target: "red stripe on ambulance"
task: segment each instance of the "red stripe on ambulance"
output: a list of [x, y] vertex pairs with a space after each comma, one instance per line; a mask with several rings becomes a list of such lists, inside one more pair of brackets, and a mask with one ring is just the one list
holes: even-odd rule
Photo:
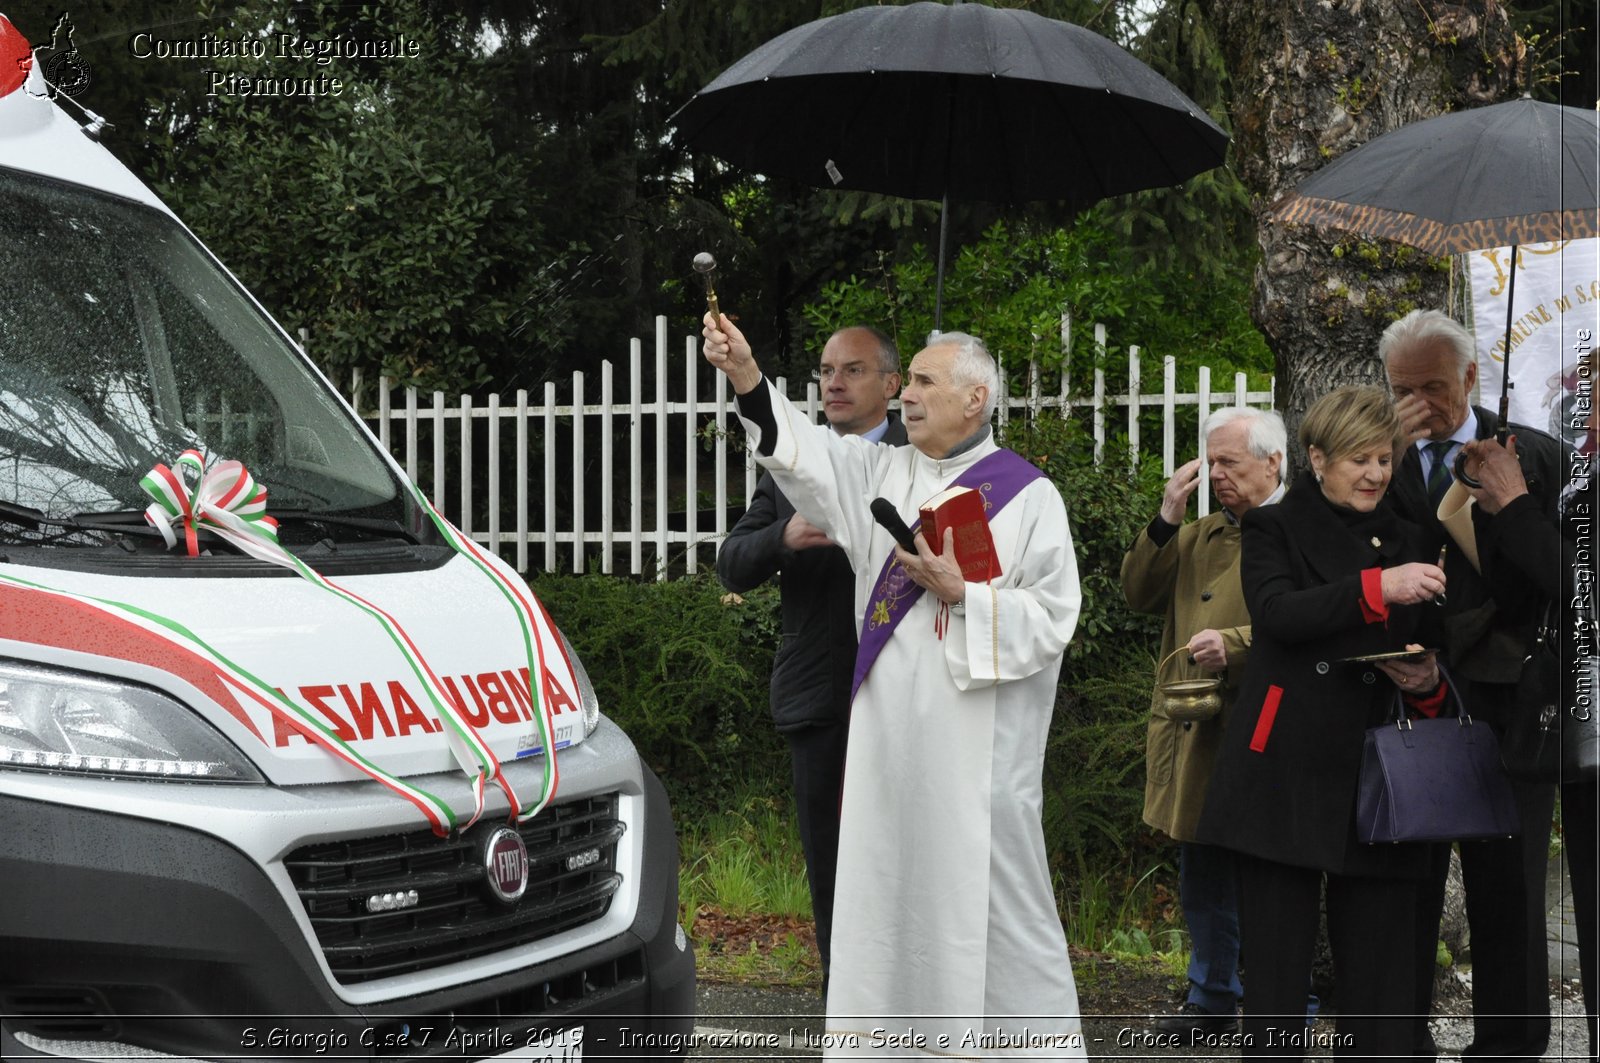
[[0, 638], [101, 656], [155, 668], [185, 681], [227, 711], [256, 737], [265, 740], [231, 690], [224, 683], [214, 668], [202, 658], [139, 626], [96, 607], [55, 594], [10, 586], [0, 589]]

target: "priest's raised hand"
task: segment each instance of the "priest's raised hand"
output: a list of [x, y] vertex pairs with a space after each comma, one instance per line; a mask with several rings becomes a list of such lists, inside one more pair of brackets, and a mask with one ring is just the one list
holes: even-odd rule
[[703, 319], [703, 355], [709, 363], [727, 376], [736, 394], [746, 395], [761, 383], [762, 374], [753, 357], [751, 348], [740, 330], [724, 314], [713, 315], [708, 312]]

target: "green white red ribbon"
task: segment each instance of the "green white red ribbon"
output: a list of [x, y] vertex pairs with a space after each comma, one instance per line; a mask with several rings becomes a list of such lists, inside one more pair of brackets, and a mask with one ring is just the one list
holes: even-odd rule
[[[408, 481], [414, 499], [448, 543], [489, 578], [511, 606], [518, 622], [530, 671], [530, 696], [538, 710], [533, 714], [544, 750], [545, 773], [538, 797], [518, 814], [520, 821], [530, 819], [545, 807], [554, 796], [559, 783], [559, 766], [555, 753], [555, 734], [549, 706], [554, 703], [543, 643], [538, 634], [538, 617], [542, 616], [547, 630], [554, 633], [556, 628], [548, 613], [526, 585], [509, 578], [491, 562], [482, 548], [439, 514], [419, 489]], [[576, 671], [568, 659], [568, 672], [575, 677]], [[534, 676], [538, 676], [539, 689], [535, 690]], [[567, 651], [558, 645], [564, 659]]]
[[[228, 459], [208, 465], [200, 453], [192, 449], [184, 451], [175, 461], [176, 470], [159, 463], [141, 480], [141, 487], [155, 500], [145, 511], [146, 519], [160, 531], [170, 550], [177, 544], [174, 522], [182, 527], [188, 556], [199, 557], [198, 530], [203, 526], [256, 558], [282, 564], [278, 555], [284, 553], [277, 544], [277, 522], [266, 514], [267, 490], [256, 482], [242, 463]], [[191, 472], [199, 479], [192, 491], [183, 473]]]
[[457, 817], [447, 804], [433, 794], [393, 776], [357, 752], [329, 728], [326, 722], [237, 664], [178, 621], [127, 603], [66, 591], [0, 572], [0, 585], [40, 592], [87, 605], [163, 638], [205, 660], [223, 682], [290, 725], [299, 734], [415, 805], [425, 816], [436, 834], [444, 835], [457, 824]]
[[[387, 611], [321, 575], [278, 543], [276, 521], [266, 514], [266, 493], [240, 462], [229, 460], [208, 464], [198, 452], [189, 449], [174, 462], [177, 470], [158, 464], [140, 482], [154, 501], [145, 514], [173, 549], [180, 526], [189, 556], [199, 556], [198, 531], [204, 527], [251, 556], [292, 570], [310, 582], [366, 613], [380, 625], [415, 675], [437, 715], [456, 763], [473, 782], [474, 810], [465, 830], [483, 814], [485, 783], [493, 782], [503, 790], [517, 819], [531, 819], [554, 797], [559, 778], [545, 655], [534, 612], [537, 600], [488, 561], [482, 550], [445, 520], [412, 484], [412, 494], [450, 545], [488, 576], [512, 607], [520, 628], [529, 665], [530, 693], [545, 754], [545, 774], [539, 797], [524, 808], [493, 751], [455, 705], [414, 641]], [[214, 661], [222, 678], [271, 711], [291, 721], [306, 738], [414, 802], [440, 835], [456, 824], [455, 813], [435, 798], [393, 776], [355, 752], [309, 712], [220, 654], [181, 624], [122, 603], [72, 596], [120, 613], [132, 613]], [[196, 482], [191, 489], [185, 473], [193, 474]]]

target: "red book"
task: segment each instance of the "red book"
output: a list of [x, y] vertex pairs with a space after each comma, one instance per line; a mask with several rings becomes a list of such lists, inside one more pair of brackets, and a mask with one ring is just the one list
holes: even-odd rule
[[965, 581], [983, 583], [1001, 576], [1001, 571], [985, 511], [984, 499], [979, 491], [965, 487], [951, 487], [930, 498], [921, 507], [921, 530], [934, 554], [942, 555], [945, 530], [953, 530], [953, 547]]

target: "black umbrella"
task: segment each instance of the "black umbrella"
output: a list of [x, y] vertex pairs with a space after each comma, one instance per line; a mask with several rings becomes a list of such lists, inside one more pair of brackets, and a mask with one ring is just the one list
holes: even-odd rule
[[1285, 222], [1335, 228], [1403, 243], [1438, 255], [1510, 245], [1512, 250], [1507, 299], [1505, 361], [1499, 410], [1503, 436], [1508, 417], [1512, 313], [1517, 244], [1595, 237], [1600, 225], [1600, 113], [1523, 99], [1422, 120], [1386, 133], [1345, 154], [1309, 178], [1271, 207], [1270, 216]]
[[1523, 99], [1422, 120], [1388, 132], [1345, 154], [1316, 173], [1271, 208], [1271, 215], [1285, 222], [1334, 227], [1405, 244], [1439, 255], [1517, 244], [1597, 236], [1597, 146], [1598, 112]]
[[[1194, 102], [1122, 48], [1089, 30], [1019, 10], [922, 2], [863, 8], [803, 25], [768, 42], [733, 64], [672, 116], [682, 141], [746, 169], [806, 182], [922, 199], [1009, 202], [1056, 198], [1081, 208], [1110, 195], [1175, 184], [1223, 162], [1228, 137]], [[945, 227], [942, 213], [935, 326], [942, 310]]]

